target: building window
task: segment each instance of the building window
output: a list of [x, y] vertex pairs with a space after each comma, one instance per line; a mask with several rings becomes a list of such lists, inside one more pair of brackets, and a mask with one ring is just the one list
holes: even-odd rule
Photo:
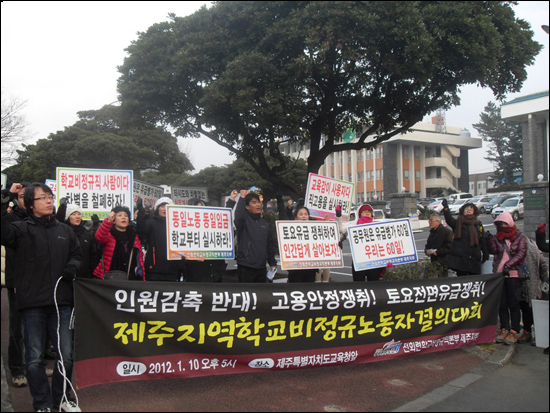
[[415, 159], [420, 159], [420, 147], [415, 146], [414, 149], [414, 155]]
[[415, 178], [416, 180], [420, 180], [421, 178], [420, 173], [421, 171], [419, 170], [415, 170]]
[[436, 177], [437, 179], [441, 179], [441, 169], [442, 168], [438, 167], [436, 169]]
[[350, 163], [352, 162], [352, 158], [351, 151], [348, 151], [347, 154], [348, 155], [347, 160], [348, 158], [347, 162]]
[[405, 145], [403, 145], [402, 148], [403, 153], [403, 157], [404, 159], [408, 159], [409, 157], [409, 146]]
[[410, 170], [406, 169], [404, 171], [404, 179], [407, 180], [409, 179], [409, 171]]

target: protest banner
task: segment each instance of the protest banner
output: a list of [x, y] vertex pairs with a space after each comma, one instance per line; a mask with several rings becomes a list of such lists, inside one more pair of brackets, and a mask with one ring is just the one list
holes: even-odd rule
[[172, 260], [181, 260], [183, 254], [188, 259], [234, 259], [234, 246], [232, 210], [227, 208], [186, 206], [178, 205], [167, 205], [167, 259]]
[[149, 202], [153, 211], [156, 201], [162, 197], [164, 193], [164, 188], [144, 182], [137, 180], [133, 180], [133, 203], [136, 204], [138, 197], [142, 199], [143, 205], [146, 205], [147, 202]]
[[385, 267], [390, 262], [394, 265], [404, 264], [417, 261], [418, 259], [413, 233], [409, 219], [399, 219], [379, 223], [375, 222], [369, 224], [357, 225], [348, 227], [348, 233], [353, 262], [356, 270], [363, 270], [373, 268]]
[[308, 177], [308, 183], [306, 192], [305, 205], [310, 211], [310, 217], [320, 220], [328, 218], [334, 220], [335, 218], [335, 208], [338, 204], [342, 205], [342, 215], [346, 220], [351, 212], [352, 201], [354, 192], [354, 184], [346, 181], [341, 181], [315, 174], [310, 173]]
[[181, 187], [177, 187], [171, 186], [172, 195], [172, 199], [175, 205], [187, 205], [190, 198], [195, 198], [200, 199], [204, 201], [208, 201], [208, 193], [206, 188]]
[[339, 242], [340, 236], [336, 222], [318, 221], [276, 221], [281, 267], [284, 270], [316, 268], [335, 268], [344, 266], [342, 250], [339, 246]]
[[75, 301], [75, 376], [77, 388], [105, 383], [147, 379], [184, 378], [212, 375], [262, 372], [374, 362], [492, 342], [495, 336], [497, 316], [503, 280], [499, 273], [465, 277], [369, 283], [318, 283], [314, 284], [188, 283], [89, 280], [77, 278], [74, 283]]
[[3, 173], [1, 173], [1, 187], [2, 189], [6, 189], [7, 181], [7, 175]]
[[67, 203], [79, 205], [82, 211], [82, 219], [90, 219], [93, 214], [97, 214], [101, 220], [106, 218], [114, 206], [125, 206], [129, 208], [131, 214], [130, 219], [133, 218], [133, 170], [117, 170], [95, 169], [73, 168], [58, 167], [56, 172], [57, 180], [57, 207], [59, 207], [59, 199], [63, 198], [67, 198]]

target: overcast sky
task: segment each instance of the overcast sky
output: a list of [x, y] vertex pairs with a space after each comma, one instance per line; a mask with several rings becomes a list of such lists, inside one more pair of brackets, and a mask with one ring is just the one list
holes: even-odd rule
[[[77, 111], [98, 109], [117, 100], [116, 82], [119, 76], [117, 66], [122, 64], [126, 54], [124, 50], [137, 36], [137, 32], [145, 32], [152, 24], [168, 20], [168, 12], [185, 17], [209, 2], [193, 1], [120, 2], [116, 1], [102, 2], [2, 1], [1, 6], [1, 84], [3, 93], [27, 101], [24, 113], [35, 141], [72, 125], [78, 120]], [[540, 27], [549, 23], [549, 1], [520, 1], [515, 10], [517, 16], [528, 21], [535, 33], [535, 39], [544, 46], [534, 65], [528, 68], [529, 76], [520, 93], [510, 95], [508, 99], [549, 89], [549, 72], [548, 35]], [[469, 129], [473, 137], [478, 135], [471, 125], [478, 122], [486, 104], [494, 99], [491, 91], [472, 86], [462, 88], [462, 105], [446, 112], [447, 125]], [[234, 160], [228, 151], [206, 139], [180, 139], [182, 152], [187, 153], [197, 172], [211, 165], [221, 166]], [[470, 173], [491, 171], [491, 164], [483, 159], [484, 149], [470, 151]]]

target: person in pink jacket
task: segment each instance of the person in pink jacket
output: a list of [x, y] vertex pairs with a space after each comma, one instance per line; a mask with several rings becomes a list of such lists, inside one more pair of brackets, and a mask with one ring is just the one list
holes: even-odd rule
[[131, 215], [128, 207], [118, 206], [113, 209], [109, 215], [102, 223], [96, 232], [95, 237], [102, 247], [103, 251], [102, 259], [94, 270], [94, 276], [103, 279], [106, 272], [117, 270], [128, 273], [128, 268], [130, 268], [128, 279], [133, 280], [141, 280], [145, 281], [144, 256], [140, 240], [136, 233], [136, 229], [129, 219]]
[[494, 255], [493, 264], [493, 272], [497, 273], [502, 273], [505, 278], [505, 282], [502, 292], [499, 309], [500, 331], [496, 339], [497, 342], [509, 345], [515, 344], [519, 338], [521, 318], [520, 303], [517, 296], [517, 292], [522, 290], [522, 282], [519, 277], [517, 267], [522, 264], [527, 254], [527, 241], [525, 235], [518, 230], [510, 213], [504, 212], [495, 219], [494, 224], [497, 229], [497, 233], [494, 237], [490, 236], [487, 241], [487, 247], [490, 253]]

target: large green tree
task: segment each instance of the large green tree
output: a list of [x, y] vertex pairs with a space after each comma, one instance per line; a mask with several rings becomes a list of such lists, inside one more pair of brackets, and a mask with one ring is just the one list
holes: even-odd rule
[[140, 171], [153, 170], [163, 173], [180, 173], [194, 169], [186, 155], [180, 152], [177, 143], [177, 138], [160, 127], [142, 124], [138, 128], [130, 124], [121, 115], [120, 107], [106, 105], [102, 109], [78, 112], [79, 120], [74, 125], [52, 134], [47, 138], [38, 140], [36, 144], [26, 145], [18, 153], [17, 164], [5, 170], [11, 182], [32, 181], [43, 181], [47, 179], [55, 179], [56, 167], [68, 167], [133, 170], [138, 178]]
[[506, 121], [501, 118], [501, 107], [496, 105], [494, 102], [490, 102], [484, 107], [484, 112], [480, 114], [480, 122], [473, 125], [485, 142], [489, 144], [486, 159], [493, 163], [495, 167], [495, 182], [498, 184], [504, 183], [508, 185], [514, 181], [514, 172], [523, 171], [523, 149], [521, 123]]
[[[128, 56], [121, 67], [118, 88], [123, 108], [131, 116], [172, 126], [180, 137], [191, 137], [203, 134], [249, 163], [263, 178], [290, 195], [299, 196], [300, 188], [292, 181], [281, 176], [290, 166], [279, 149], [280, 140], [310, 144], [308, 172], [317, 172], [327, 156], [337, 151], [370, 148], [408, 129], [429, 113], [459, 104], [460, 87], [473, 83], [490, 88], [498, 99], [519, 90], [526, 77], [525, 66], [532, 64], [541, 47], [533, 38], [528, 22], [515, 18], [512, 7], [515, 2], [493, 2], [281, 1], [232, 1], [215, 3], [183, 18], [170, 15], [170, 21], [153, 25], [127, 48]], [[341, 137], [349, 127], [357, 131], [357, 140], [345, 143]]]

